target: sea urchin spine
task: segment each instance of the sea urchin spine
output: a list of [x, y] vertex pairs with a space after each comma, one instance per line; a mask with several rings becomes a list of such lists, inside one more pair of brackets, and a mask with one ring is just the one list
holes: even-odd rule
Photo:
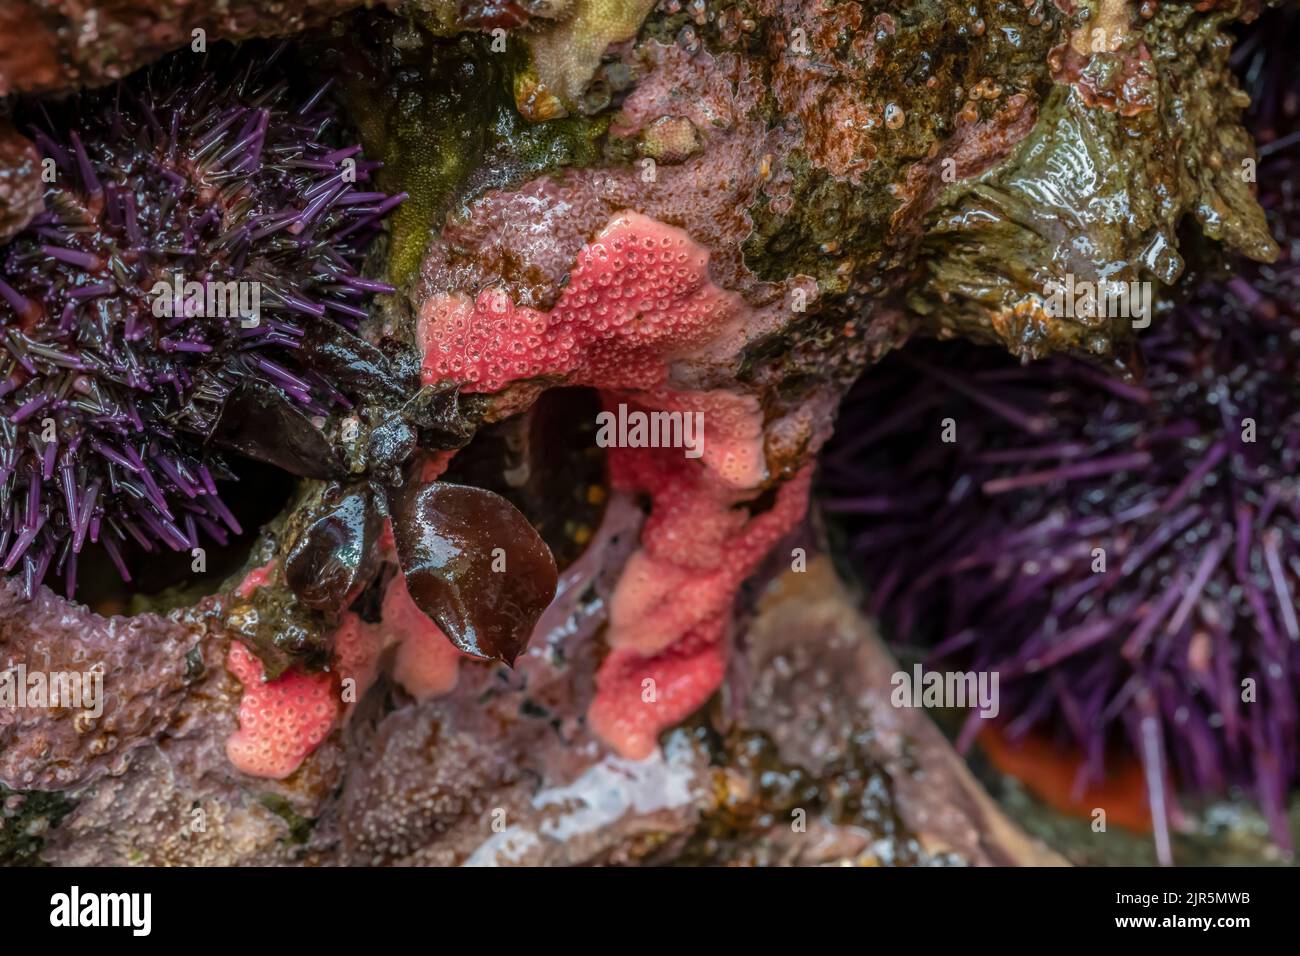
[[[1000, 674], [1007, 731], [1013, 738], [1033, 730], [1061, 733], [1080, 745], [1090, 783], [1101, 782], [1107, 743], [1123, 735], [1148, 767], [1155, 805], [1168, 768], [1190, 789], [1221, 794], [1233, 783], [1253, 787], [1281, 846], [1289, 846], [1284, 797], [1297, 778], [1297, 689], [1300, 685], [1300, 639], [1295, 606], [1300, 562], [1300, 324], [1292, 314], [1261, 320], [1230, 293], [1222, 307], [1209, 297], [1158, 324], [1142, 343], [1149, 370], [1142, 387], [1115, 381], [1074, 359], [1053, 359], [1021, 367], [973, 346], [933, 345], [890, 361], [873, 375], [848, 414], [857, 424], [825, 459], [829, 507], [849, 520], [856, 563], [873, 570], [874, 605], [902, 640], [915, 641], [919, 626], [938, 625], [932, 657]], [[956, 441], [942, 442], [938, 422], [951, 418]]]

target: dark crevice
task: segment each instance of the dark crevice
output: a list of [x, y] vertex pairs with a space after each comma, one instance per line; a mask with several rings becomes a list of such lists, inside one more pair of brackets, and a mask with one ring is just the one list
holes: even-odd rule
[[262, 463], [232, 456], [228, 461], [236, 480], [217, 482], [220, 494], [235, 516], [243, 533], [230, 536], [224, 546], [206, 538], [202, 542], [204, 570], [195, 571], [195, 555], [159, 548], [147, 553], [134, 540], [122, 545], [123, 558], [133, 578], [124, 583], [101, 544], [87, 545], [80, 558], [75, 599], [102, 614], [132, 614], [187, 605], [216, 592], [223, 581], [243, 566], [257, 540], [261, 528], [284, 510], [295, 490], [298, 479], [284, 471]]

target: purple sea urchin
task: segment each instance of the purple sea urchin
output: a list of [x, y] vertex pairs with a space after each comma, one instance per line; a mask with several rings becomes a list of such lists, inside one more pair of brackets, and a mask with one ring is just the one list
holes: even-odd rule
[[382, 216], [402, 200], [364, 187], [378, 163], [363, 160], [358, 146], [343, 146], [326, 97], [329, 82], [304, 97], [275, 68], [286, 46], [181, 54], [110, 88], [85, 94], [60, 109], [57, 126], [41, 108], [30, 131], [45, 159], [45, 209], [0, 255], [0, 323], [5, 349], [0, 370], [0, 568], [21, 575], [28, 593], [51, 572], [62, 576], [68, 595], [75, 589], [77, 556], [89, 541], [101, 544], [127, 581], [131, 577], [121, 549], [130, 540], [146, 551], [196, 548], [202, 535], [221, 544], [239, 524], [219, 496], [216, 481], [231, 474], [217, 449], [228, 448], [316, 478], [334, 472], [331, 449], [316, 426], [329, 411], [349, 407], [350, 399], [321, 372], [338, 340], [351, 340], [368, 293], [392, 290], [359, 274], [362, 255]]
[[[1291, 849], [1285, 801], [1300, 777], [1300, 621], [1300, 316], [1294, 295], [1300, 215], [1294, 159], [1279, 155], [1260, 174], [1283, 256], [1276, 265], [1248, 266], [1227, 282], [1206, 284], [1186, 305], [1157, 318], [1140, 343], [1147, 370], [1141, 385], [1123, 383], [1076, 359], [1056, 358], [1020, 366], [999, 352], [956, 343], [918, 343], [869, 372], [847, 405], [837, 440], [824, 457], [823, 483], [829, 509], [846, 521], [854, 563], [866, 569], [873, 605], [897, 640], [928, 643], [932, 659], [1000, 673], [1005, 730], [1013, 739], [1033, 731], [1075, 743], [1084, 758], [1081, 785], [1102, 782], [1108, 745], [1123, 741], [1144, 763], [1159, 850], [1168, 859], [1166, 779], [1196, 793], [1221, 794], [1238, 785], [1253, 791], [1281, 848]], [[967, 746], [980, 721], [972, 720], [962, 738]]]

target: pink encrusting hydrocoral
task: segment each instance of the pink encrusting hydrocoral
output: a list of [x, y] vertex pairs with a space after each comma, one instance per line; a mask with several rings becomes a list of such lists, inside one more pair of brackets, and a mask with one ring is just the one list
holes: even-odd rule
[[[252, 776], [279, 779], [289, 776], [331, 731], [338, 713], [338, 700], [331, 675], [288, 672], [267, 683], [261, 661], [241, 643], [233, 641], [227, 653], [226, 669], [244, 685], [239, 710], [239, 728], [226, 742], [227, 757], [236, 768]], [[257, 589], [268, 586], [274, 581], [279, 564], [274, 559], [249, 571], [233, 592], [240, 598], [250, 598]]]
[[700, 415], [704, 424], [705, 436], [700, 460], [710, 473], [724, 484], [735, 489], [754, 489], [763, 484], [768, 474], [764, 451], [764, 417], [757, 397], [750, 394], [720, 389], [705, 391], [673, 391], [661, 389], [647, 392], [638, 392], [606, 390], [602, 392], [605, 408], [614, 412], [620, 404], [651, 414], [656, 411]]
[[708, 252], [683, 231], [635, 212], [619, 212], [580, 252], [554, 307], [548, 312], [514, 304], [502, 289], [491, 286], [474, 299], [459, 293], [434, 293], [419, 313], [426, 383], [458, 382], [469, 392], [493, 392], [524, 380], [599, 388], [607, 411], [626, 405], [632, 412], [701, 416], [704, 444], [689, 458], [684, 447], [610, 447], [609, 458], [613, 487], [649, 496], [652, 510], [611, 601], [608, 656], [602, 663], [588, 717], [593, 730], [622, 755], [641, 759], [653, 753], [659, 732], [691, 714], [717, 689], [725, 669], [727, 627], [736, 591], [778, 540], [798, 522], [806, 510], [809, 476], [806, 470], [763, 496], [770, 482], [764, 448], [764, 416], [757, 393], [697, 386], [699, 369], [729, 362], [775, 318], [772, 309], [757, 310], [710, 280]]
[[464, 657], [443, 632], [413, 601], [403, 578], [399, 573], [391, 582], [385, 594], [381, 612], [385, 643], [397, 645], [392, 674], [408, 693], [421, 700], [449, 693], [456, 685], [460, 660]]
[[292, 774], [329, 733], [338, 714], [339, 704], [332, 675], [325, 673], [309, 674], [289, 670], [273, 681], [265, 682], [262, 662], [240, 642], [231, 642], [225, 666], [244, 685], [239, 710], [239, 728], [226, 742], [227, 757], [236, 768], [249, 775], [281, 780]]
[[661, 651], [677, 638], [709, 619], [726, 620], [735, 590], [771, 548], [800, 519], [806, 507], [809, 476], [803, 472], [779, 487], [770, 506], [761, 512], [745, 499], [753, 497], [753, 490], [737, 491], [699, 463], [683, 458], [679, 449], [612, 449], [610, 455], [611, 482], [616, 489], [649, 495], [653, 508], [641, 531], [640, 548], [629, 560], [611, 602], [609, 643], [616, 648], [633, 649], [647, 655]]
[[641, 547], [629, 560], [611, 601], [608, 641], [612, 649], [597, 675], [597, 693], [588, 716], [594, 730], [626, 757], [643, 758], [653, 753], [659, 732], [687, 716], [711, 696], [723, 677], [728, 620], [737, 590], [779, 540], [795, 526], [806, 511], [811, 474], [809, 467], [779, 487], [767, 511], [760, 509], [705, 468], [660, 449], [617, 449], [611, 453], [611, 481], [617, 489], [650, 494], [653, 509], [641, 533]]
[[464, 657], [448, 639], [442, 630], [413, 602], [403, 577], [399, 572], [387, 585], [381, 607], [381, 621], [369, 624], [354, 612], [345, 612], [334, 637], [335, 668], [343, 680], [351, 680], [353, 693], [346, 698], [349, 703], [354, 702], [372, 686], [379, 675], [380, 656], [388, 648], [395, 647], [391, 668], [392, 677], [413, 697], [422, 700], [448, 693], [456, 686], [460, 659]]
[[597, 676], [597, 692], [587, 715], [592, 730], [624, 757], [643, 760], [655, 752], [659, 733], [686, 718], [708, 700], [720, 684], [725, 673], [727, 646], [723, 639], [724, 621], [716, 620], [697, 631], [688, 631], [668, 648], [649, 658], [629, 649], [616, 649], [603, 661]]
[[485, 289], [475, 300], [458, 293], [433, 295], [420, 308], [420, 333], [425, 349], [423, 368], [425, 382], [458, 381], [469, 392], [494, 392], [513, 382], [535, 378], [556, 378], [574, 384], [611, 388], [654, 388], [666, 382], [671, 360], [704, 350], [733, 355], [743, 343], [747, 308], [739, 296], [716, 287], [708, 277], [708, 253], [682, 231], [634, 212], [618, 214], [582, 251], [558, 302], [550, 312], [517, 306], [499, 289]]
[[[236, 768], [251, 776], [280, 779], [290, 776], [327, 736], [378, 677], [381, 653], [394, 645], [393, 678], [414, 697], [421, 700], [450, 692], [455, 687], [461, 655], [438, 627], [411, 600], [401, 573], [391, 579], [382, 602], [381, 622], [369, 623], [351, 611], [343, 613], [334, 636], [334, 663], [331, 672], [307, 673], [290, 669], [272, 681], [265, 681], [262, 662], [238, 640], [231, 643], [225, 666], [244, 685], [239, 712], [239, 728], [226, 742], [227, 757]], [[253, 570], [245, 581], [257, 581], [247, 591], [269, 583], [271, 565]]]

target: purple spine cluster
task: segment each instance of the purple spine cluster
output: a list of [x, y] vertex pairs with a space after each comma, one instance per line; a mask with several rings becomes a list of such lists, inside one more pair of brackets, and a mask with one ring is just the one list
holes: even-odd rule
[[[873, 586], [871, 602], [897, 640], [927, 643], [930, 660], [1000, 673], [1005, 731], [1013, 739], [1033, 731], [1058, 735], [1079, 747], [1086, 782], [1101, 783], [1108, 751], [1119, 743], [1146, 763], [1157, 820], [1170, 799], [1162, 790], [1170, 773], [1191, 790], [1220, 794], [1239, 784], [1254, 790], [1282, 845], [1290, 846], [1284, 804], [1297, 775], [1300, 692], [1300, 384], [1300, 321], [1293, 308], [1214, 286], [1176, 316], [1160, 319], [1141, 345], [1149, 368], [1143, 385], [1125, 384], [1073, 359], [1059, 358], [1020, 367], [993, 350], [931, 343], [909, 349], [874, 371], [846, 409], [837, 441], [824, 458], [826, 504], [851, 530], [850, 549]], [[955, 441], [943, 441], [943, 420], [951, 418]], [[971, 720], [962, 743], [968, 746], [979, 721]]]
[[[359, 146], [340, 147], [326, 83], [310, 95], [296, 95], [277, 65], [285, 47], [260, 52], [181, 53], [107, 90], [88, 93], [51, 114], [36, 106], [30, 134], [53, 169], [43, 212], [0, 255], [0, 570], [21, 576], [27, 594], [50, 574], [60, 575], [70, 596], [75, 588], [78, 555], [89, 542], [100, 543], [126, 580], [131, 579], [123, 551], [128, 541], [147, 552], [198, 547], [202, 536], [222, 544], [241, 528], [217, 491], [229, 469], [205, 441], [229, 394], [244, 379], [261, 382], [314, 416], [348, 405], [349, 399], [295, 355], [307, 324], [329, 322], [355, 331], [369, 293], [392, 290], [359, 274], [363, 252], [385, 214], [402, 200], [366, 186], [379, 163], [362, 159]], [[241, 289], [213, 313], [207, 288]], [[258, 301], [256, 314], [223, 308], [234, 301]]]

